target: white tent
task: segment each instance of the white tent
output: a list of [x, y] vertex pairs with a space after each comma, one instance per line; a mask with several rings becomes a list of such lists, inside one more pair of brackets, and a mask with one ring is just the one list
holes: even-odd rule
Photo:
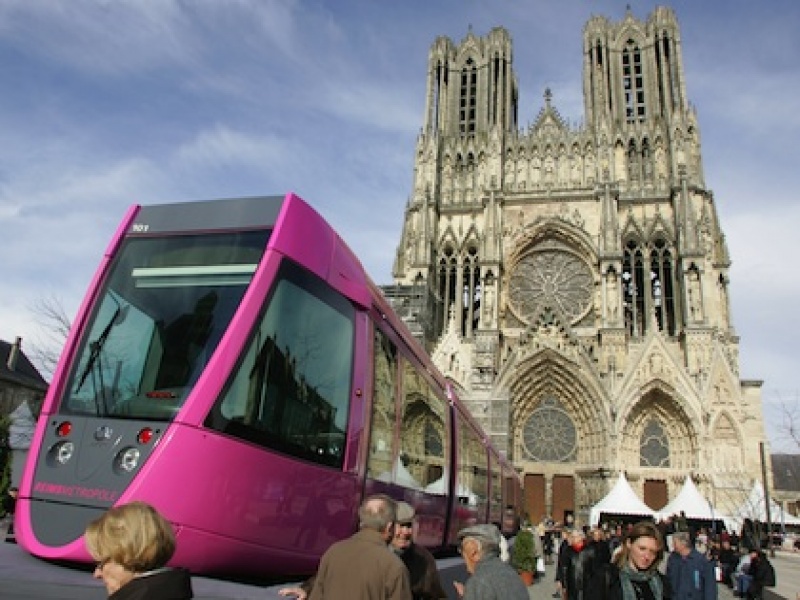
[[[461, 483], [458, 483], [457, 488], [457, 496], [466, 498], [468, 505], [473, 506], [477, 505], [477, 495], [472, 492]], [[436, 494], [444, 494], [446, 490], [445, 482], [443, 478], [439, 478], [425, 487], [424, 492]]]
[[392, 473], [387, 471], [378, 475], [376, 479], [387, 482], [392, 482], [393, 480], [396, 484], [415, 489], [420, 489], [421, 487], [420, 483], [416, 480], [407, 468], [403, 464], [399, 456], [396, 458], [396, 473], [393, 479]]
[[643, 502], [639, 498], [632, 489], [626, 479], [624, 473], [620, 473], [619, 479], [609, 493], [590, 509], [590, 525], [594, 526], [598, 524], [602, 513], [606, 513], [618, 515], [632, 515], [646, 517], [653, 517], [655, 512]]
[[714, 510], [711, 504], [699, 491], [692, 480], [690, 476], [687, 476], [681, 490], [676, 497], [659, 511], [660, 516], [665, 517], [683, 512], [687, 518], [694, 519], [704, 519], [708, 520], [725, 519], [719, 513]]
[[[752, 489], [748, 497], [740, 507], [732, 514], [732, 519], [738, 528], [746, 518], [756, 521], [766, 522], [767, 520], [765, 497], [764, 489], [760, 481], [756, 480]], [[777, 503], [770, 499], [770, 519], [773, 524], [800, 525], [800, 518], [794, 516], [784, 512]]]

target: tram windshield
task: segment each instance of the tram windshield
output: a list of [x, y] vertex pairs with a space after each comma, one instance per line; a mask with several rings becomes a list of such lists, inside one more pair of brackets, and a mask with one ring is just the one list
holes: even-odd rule
[[119, 251], [82, 337], [78, 360], [74, 363], [69, 385], [61, 408], [62, 412], [137, 419], [169, 420], [176, 414], [210, 359], [237, 308], [263, 254], [270, 231], [260, 231], [127, 239]]

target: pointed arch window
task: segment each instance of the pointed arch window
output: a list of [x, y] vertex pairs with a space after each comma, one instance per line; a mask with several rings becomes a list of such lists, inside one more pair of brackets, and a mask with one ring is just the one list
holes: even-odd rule
[[639, 152], [633, 139], [630, 139], [627, 152], [628, 168], [628, 176], [631, 181], [638, 181], [640, 178], [641, 170]]
[[471, 246], [468, 249], [464, 258], [463, 277], [462, 283], [463, 287], [462, 308], [463, 306], [461, 329], [462, 335], [467, 338], [471, 338], [474, 331], [478, 326], [480, 318], [480, 310], [482, 290], [481, 287], [481, 274], [477, 247]]
[[647, 467], [670, 467], [670, 457], [669, 440], [661, 424], [656, 418], [652, 418], [645, 427], [640, 438], [640, 466]]
[[474, 62], [472, 58], [468, 58], [464, 67], [461, 71], [461, 80], [459, 110], [459, 130], [462, 135], [469, 135], [475, 132], [477, 96], [477, 70]]
[[622, 62], [623, 88], [625, 107], [625, 114], [627, 122], [643, 121], [645, 117], [645, 98], [642, 61], [640, 49], [632, 39], [628, 41], [622, 53]]
[[438, 298], [441, 303], [439, 315], [440, 322], [436, 324], [435, 330], [437, 335], [441, 334], [446, 328], [450, 318], [454, 318], [461, 336], [470, 338], [479, 325], [482, 292], [480, 258], [477, 246], [470, 244], [465, 251], [459, 252], [449, 245], [443, 248], [439, 260]]
[[670, 336], [677, 335], [677, 323], [675, 295], [675, 271], [673, 255], [669, 244], [664, 238], [658, 238], [647, 247], [635, 240], [629, 240], [625, 247], [622, 278], [623, 286], [623, 305], [626, 330], [633, 337], [644, 336], [655, 323], [659, 330]]
[[645, 294], [644, 260], [642, 248], [636, 240], [629, 240], [625, 247], [622, 277], [623, 287], [623, 304], [625, 325], [630, 336], [635, 337], [644, 335], [647, 321], [646, 317]]
[[502, 100], [500, 96], [502, 91], [503, 79], [505, 68], [505, 60], [501, 58], [500, 53], [496, 51], [493, 61], [493, 74], [491, 92], [491, 103], [489, 107], [491, 112], [490, 122], [497, 125], [499, 116], [498, 108], [501, 104]]
[[455, 309], [455, 301], [457, 294], [457, 258], [452, 247], [446, 246], [442, 251], [439, 261], [438, 286], [438, 299], [440, 311], [436, 323], [434, 323], [434, 331], [437, 336], [443, 332], [447, 325], [450, 315], [450, 311]]
[[643, 179], [646, 181], [652, 181], [653, 177], [653, 166], [651, 160], [651, 152], [648, 138], [644, 138], [641, 145], [641, 166]]
[[432, 97], [432, 116], [431, 125], [435, 133], [439, 130], [441, 117], [440, 113], [443, 109], [444, 104], [443, 99], [446, 93], [448, 69], [446, 63], [444, 66], [441, 60], [436, 62], [434, 87]]
[[650, 276], [652, 284], [652, 298], [656, 321], [660, 330], [671, 336], [676, 334], [675, 300], [674, 293], [674, 272], [672, 254], [666, 240], [658, 239], [654, 242], [651, 252], [651, 267]]

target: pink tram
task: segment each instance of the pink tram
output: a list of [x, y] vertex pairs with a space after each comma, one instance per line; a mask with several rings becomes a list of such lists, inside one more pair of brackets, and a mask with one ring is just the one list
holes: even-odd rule
[[46, 398], [20, 489], [16, 515], [18, 542], [29, 553], [50, 560], [90, 562], [82, 537], [86, 524], [113, 505], [137, 499], [152, 503], [169, 518], [177, 530], [178, 550], [172, 562], [196, 573], [235, 576], [298, 575], [313, 571], [326, 547], [355, 530], [358, 504], [366, 493], [384, 492], [415, 505], [418, 513], [417, 541], [435, 550], [454, 545], [457, 530], [466, 524], [500, 520], [503, 509], [521, 505], [521, 482], [510, 464], [496, 452], [342, 240], [318, 213], [296, 195], [281, 197], [259, 197], [131, 207], [114, 235], [79, 311]]

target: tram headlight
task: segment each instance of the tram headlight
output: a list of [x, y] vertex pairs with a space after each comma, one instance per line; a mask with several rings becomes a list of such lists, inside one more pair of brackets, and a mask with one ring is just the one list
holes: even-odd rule
[[138, 449], [132, 447], [128, 447], [121, 450], [117, 455], [115, 459], [114, 468], [117, 472], [129, 473], [137, 468], [141, 454]]
[[65, 465], [72, 457], [74, 455], [75, 447], [74, 443], [70, 441], [62, 441], [52, 446], [48, 454], [50, 464], [55, 465]]

